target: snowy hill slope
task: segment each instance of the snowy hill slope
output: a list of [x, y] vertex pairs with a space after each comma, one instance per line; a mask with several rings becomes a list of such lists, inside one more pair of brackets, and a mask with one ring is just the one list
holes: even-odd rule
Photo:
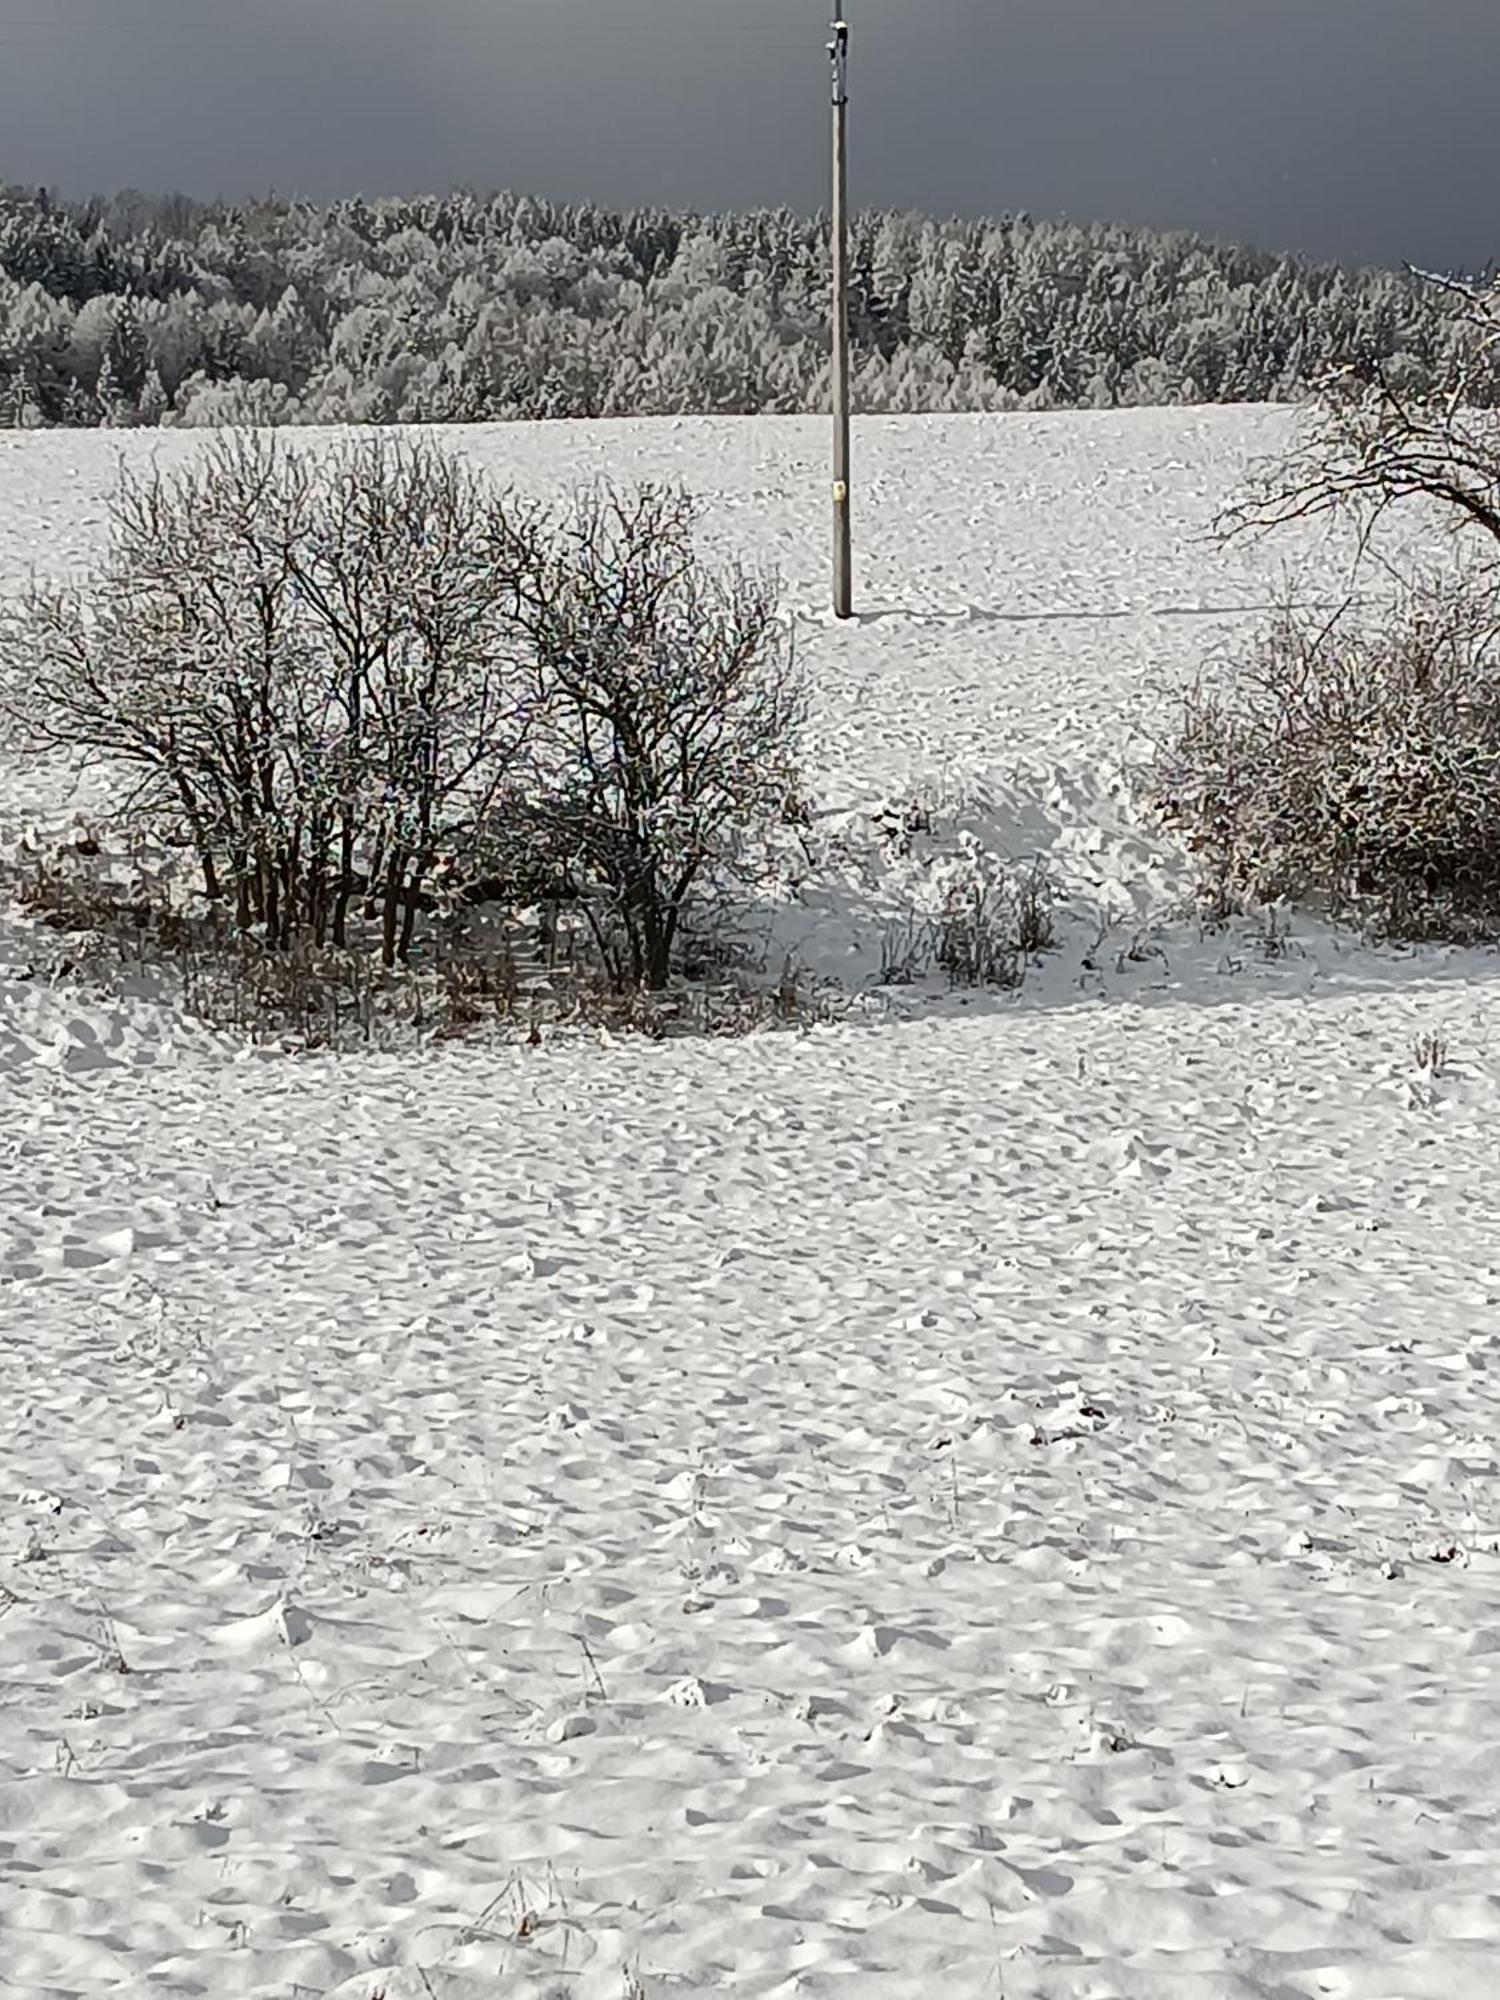
[[[835, 630], [823, 616], [823, 429], [802, 422], [625, 424], [458, 433], [456, 441], [533, 486], [592, 472], [679, 474], [709, 497], [722, 546], [781, 561], [818, 689], [815, 789], [841, 869], [806, 884], [799, 949], [863, 975], [892, 874], [869, 862], [883, 810], [926, 785], [991, 838], [1051, 854], [1075, 899], [1123, 919], [1086, 966], [1085, 917], [1020, 996], [724, 1043], [471, 1047], [301, 1060], [238, 1049], [151, 1002], [25, 978], [26, 927], [6, 923], [0, 993], [0, 1992], [480, 2000], [725, 1994], [1031, 2000], [1476, 2000], [1495, 1991], [1500, 1508], [1496, 1502], [1498, 963], [1490, 953], [1373, 954], [1303, 924], [1276, 955], [1173, 920], [1183, 870], [1130, 807], [1124, 771], [1153, 689], [1250, 631], [1279, 586], [1279, 555], [1211, 548], [1202, 531], [1251, 458], [1285, 434], [1286, 414], [1242, 411], [880, 423], [862, 431], [861, 621]], [[78, 564], [96, 544], [115, 451], [192, 451], [191, 438], [0, 437], [0, 584]], [[48, 776], [2, 774], [4, 836], [71, 810]], [[1416, 1063], [1419, 1037], [1447, 1043], [1439, 1074]]]

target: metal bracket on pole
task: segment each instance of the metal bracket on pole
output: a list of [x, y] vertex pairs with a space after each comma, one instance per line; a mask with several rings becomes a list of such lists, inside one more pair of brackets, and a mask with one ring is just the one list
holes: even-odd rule
[[835, 107], [847, 104], [848, 23], [841, 19], [833, 21], [833, 39], [827, 44], [833, 70], [832, 87], [832, 102]]

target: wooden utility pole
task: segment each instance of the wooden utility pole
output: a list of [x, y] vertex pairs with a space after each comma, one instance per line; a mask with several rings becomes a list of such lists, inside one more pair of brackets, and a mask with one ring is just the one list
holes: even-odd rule
[[840, 16], [839, 0], [834, 0], [833, 38], [828, 47], [832, 61], [833, 175], [831, 228], [832, 242], [832, 352], [834, 559], [833, 611], [843, 620], [852, 616], [852, 557], [851, 553], [847, 167], [846, 139], [848, 26]]

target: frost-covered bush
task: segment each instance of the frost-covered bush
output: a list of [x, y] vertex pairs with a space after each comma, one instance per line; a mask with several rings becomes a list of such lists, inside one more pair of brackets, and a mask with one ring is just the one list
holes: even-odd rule
[[208, 901], [231, 909], [239, 929], [283, 951], [300, 938], [343, 947], [356, 904], [378, 921], [386, 965], [408, 955], [417, 913], [440, 864], [476, 872], [533, 719], [531, 690], [511, 613], [514, 580], [497, 565], [491, 493], [459, 460], [432, 444], [375, 436], [317, 455], [279, 445], [273, 434], [221, 433], [195, 463], [174, 472], [126, 473], [111, 506], [108, 554], [81, 587], [36, 586], [0, 627], [12, 719], [23, 742], [111, 766], [125, 779], [115, 819], [195, 854]]
[[1447, 361], [1439, 377], [1424, 376], [1374, 352], [1323, 377], [1311, 412], [1290, 453], [1263, 466], [1220, 524], [1227, 535], [1261, 534], [1323, 518], [1342, 520], [1354, 533], [1356, 563], [1366, 561], [1389, 515], [1460, 535], [1478, 557], [1466, 582], [1412, 583], [1393, 614], [1371, 621], [1344, 614], [1324, 626], [1289, 614], [1227, 684], [1199, 683], [1155, 775], [1156, 803], [1202, 858], [1209, 901], [1223, 909], [1242, 899], [1311, 898], [1391, 936], [1465, 939], [1500, 935], [1500, 607], [1495, 584], [1500, 525], [1500, 284], [1439, 277], [1420, 279], [1421, 293], [1444, 318]]
[[421, 916], [487, 904], [567, 903], [588, 926], [615, 987], [662, 989], [674, 968], [684, 914], [731, 890], [737, 869], [794, 797], [803, 693], [773, 576], [704, 562], [694, 546], [695, 503], [681, 490], [596, 488], [556, 511], [498, 491], [436, 443], [374, 434], [323, 450], [279, 443], [275, 433], [222, 433], [185, 469], [122, 477], [103, 563], [81, 587], [38, 586], [0, 619], [0, 682], [16, 737], [36, 750], [110, 768], [120, 782], [112, 819], [131, 839], [192, 854], [206, 900], [244, 935], [275, 951], [354, 947], [374, 933], [387, 969], [408, 960]]
[[1150, 782], [1156, 809], [1200, 859], [1205, 899], [1220, 912], [1245, 902], [1310, 901], [1391, 937], [1467, 939], [1500, 935], [1500, 617], [1490, 592], [1433, 585], [1411, 590], [1393, 611], [1376, 620], [1346, 614], [1330, 625], [1285, 614], [1247, 661], [1224, 678], [1200, 678], [1185, 700], [1179, 727], [1158, 753]]
[[565, 511], [509, 527], [495, 557], [499, 568], [518, 577], [514, 617], [530, 653], [536, 716], [528, 813], [539, 853], [583, 910], [618, 988], [666, 986], [688, 904], [727, 889], [753, 844], [783, 817], [797, 791], [799, 739], [806, 696], [774, 575], [734, 565], [711, 566], [696, 548], [697, 503], [681, 488], [602, 486], [579, 493]]

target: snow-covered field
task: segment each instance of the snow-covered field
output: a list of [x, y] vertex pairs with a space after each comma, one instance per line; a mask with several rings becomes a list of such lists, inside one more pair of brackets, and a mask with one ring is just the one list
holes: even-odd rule
[[[1017, 997], [866, 1007], [841, 1024], [725, 1042], [467, 1046], [331, 1059], [239, 1050], [159, 1005], [24, 976], [38, 940], [8, 916], [0, 949], [0, 1991], [36, 2000], [143, 1994], [413, 2000], [833, 1995], [872, 2000], [1489, 2000], [1500, 1988], [1500, 1503], [1496, 1494], [1500, 961], [1485, 953], [1375, 954], [1297, 921], [1287, 948], [1199, 932], [1172, 913], [1185, 877], [1128, 803], [1129, 738], [1170, 683], [1253, 630], [1278, 590], [1282, 552], [1212, 547], [1209, 517], [1289, 419], [1245, 411], [872, 423], [859, 436], [860, 621], [823, 617], [827, 472], [819, 424], [668, 422], [457, 433], [456, 441], [527, 486], [598, 471], [680, 474], [709, 498], [719, 545], [781, 562], [818, 690], [816, 774], [829, 867], [780, 918], [806, 961], [862, 980], [894, 875], [876, 861], [882, 806], [923, 789], [994, 843], [1050, 854], [1071, 898], [1061, 947]], [[0, 436], [0, 585], [77, 566], [97, 546], [116, 453], [197, 449], [186, 437]], [[53, 779], [0, 771], [0, 834], [74, 809]], [[1447, 1041], [1441, 1074], [1418, 1068], [1418, 1038]]]

